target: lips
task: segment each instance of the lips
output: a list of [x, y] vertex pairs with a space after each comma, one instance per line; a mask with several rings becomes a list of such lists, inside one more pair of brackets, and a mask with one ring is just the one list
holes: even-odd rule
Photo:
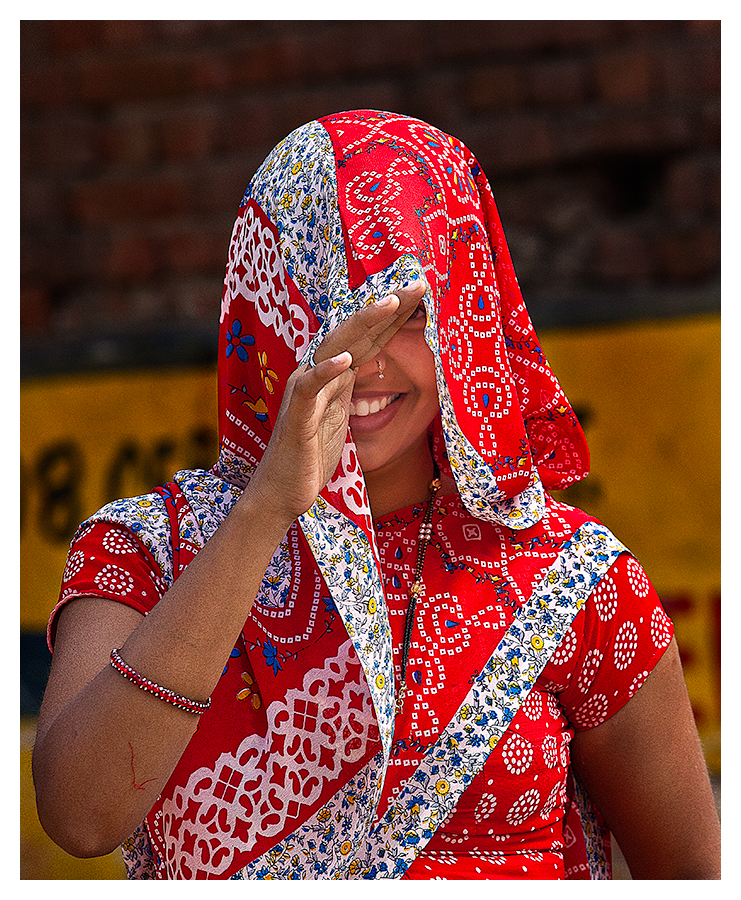
[[390, 404], [397, 400], [401, 395], [398, 393], [383, 396], [379, 396], [371, 398], [358, 398], [351, 400], [350, 407], [350, 415], [360, 418], [363, 418], [374, 415], [384, 410]]

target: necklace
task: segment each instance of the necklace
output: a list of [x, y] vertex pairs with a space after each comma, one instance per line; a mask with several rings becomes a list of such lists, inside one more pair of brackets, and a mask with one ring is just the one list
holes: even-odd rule
[[422, 525], [420, 526], [418, 552], [413, 581], [410, 590], [410, 601], [406, 616], [402, 652], [401, 673], [400, 684], [396, 704], [396, 713], [399, 714], [403, 708], [406, 691], [406, 673], [417, 600], [424, 589], [422, 575], [427, 548], [432, 536], [432, 517], [434, 510], [434, 502], [441, 485], [439, 471], [435, 463], [435, 474], [429, 485], [430, 496], [428, 500]]

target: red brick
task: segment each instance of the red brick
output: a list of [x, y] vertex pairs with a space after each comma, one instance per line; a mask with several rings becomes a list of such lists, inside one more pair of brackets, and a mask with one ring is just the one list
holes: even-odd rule
[[52, 22], [41, 20], [21, 20], [19, 24], [20, 63], [22, 70], [32, 64], [36, 64], [37, 60], [48, 53], [49, 33]]
[[107, 279], [142, 280], [152, 277], [159, 269], [161, 264], [153, 240], [138, 230], [116, 235], [108, 238], [109, 247], [103, 261], [103, 274]]
[[101, 43], [110, 48], [123, 47], [128, 49], [138, 45], [144, 45], [156, 39], [156, 23], [148, 20], [109, 20], [101, 23], [102, 38]]
[[720, 48], [714, 40], [685, 40], [662, 48], [656, 54], [657, 69], [663, 96], [673, 99], [684, 99], [720, 93]]
[[235, 152], [247, 153], [253, 148], [263, 147], [269, 150], [275, 136], [274, 113], [272, 106], [257, 98], [241, 98], [229, 104], [216, 118], [215, 152], [219, 154]]
[[721, 202], [721, 177], [719, 156], [715, 154], [694, 154], [674, 161], [667, 171], [663, 194], [665, 203], [671, 212], [685, 216], [694, 215], [705, 216], [719, 213]]
[[708, 33], [720, 35], [721, 31], [721, 20], [688, 20], [683, 23], [686, 30], [691, 33], [699, 33], [706, 34]]
[[527, 96], [526, 86], [521, 67], [513, 64], [502, 63], [502, 64], [476, 68], [467, 79], [463, 102], [478, 113], [516, 108], [524, 102]]
[[115, 101], [126, 101], [145, 100], [150, 102], [154, 99], [181, 95], [184, 89], [189, 89], [192, 80], [188, 63], [174, 54], [161, 52], [154, 55], [133, 55], [121, 56], [113, 54], [80, 61], [75, 68], [73, 75], [75, 99], [84, 103], [99, 104], [109, 104]]
[[65, 109], [75, 98], [75, 89], [69, 70], [58, 65], [23, 67], [20, 74], [20, 99], [21, 109], [27, 113], [32, 110], [48, 108]]
[[51, 305], [48, 290], [42, 287], [28, 287], [21, 290], [20, 299], [20, 328], [21, 334], [32, 335], [38, 335], [48, 329], [51, 311]]
[[[22, 218], [21, 269], [25, 291], [38, 291], [36, 325], [47, 315], [53, 329], [151, 322], [165, 316], [214, 318], [233, 216], [247, 182], [270, 148], [291, 129], [321, 114], [364, 105], [415, 114], [465, 139], [491, 177], [521, 252], [518, 264], [542, 293], [577, 291], [590, 281], [630, 287], [638, 279], [680, 285], [717, 275], [720, 114], [719, 85], [719, 22], [665, 21], [515, 21], [129, 20], [85, 23], [21, 22]], [[598, 186], [604, 158], [624, 157], [666, 159], [665, 179], [640, 223], [610, 221]]]
[[656, 89], [655, 65], [652, 53], [647, 49], [626, 48], [616, 52], [601, 54], [595, 61], [593, 69], [593, 81], [595, 93], [598, 98], [609, 103], [623, 103], [637, 100], [641, 101], [649, 98]]
[[186, 186], [182, 179], [166, 176], [148, 175], [143, 177], [107, 178], [80, 184], [74, 192], [71, 203], [76, 218], [82, 223], [93, 224], [107, 223], [114, 220], [152, 219], [187, 211], [188, 203]]
[[200, 168], [198, 172], [194, 172], [188, 186], [188, 214], [200, 217], [222, 216], [231, 229], [232, 221], [251, 177], [262, 162], [270, 147], [266, 147], [264, 153], [253, 151], [238, 153]]
[[559, 105], [579, 103], [585, 99], [586, 91], [586, 66], [580, 59], [571, 58], [542, 61], [528, 66], [523, 74], [527, 85], [527, 93], [529, 101], [536, 104]]
[[49, 49], [52, 54], [63, 55], [98, 49], [104, 41], [106, 23], [102, 21], [86, 19], [82, 20], [54, 20], [49, 23]]
[[217, 117], [203, 110], [197, 111], [190, 110], [185, 113], [168, 117], [155, 126], [158, 156], [165, 160], [189, 160], [207, 157], [211, 153], [217, 137], [218, 125]]
[[90, 116], [75, 112], [64, 115], [50, 113], [40, 116], [34, 123], [22, 126], [22, 163], [24, 172], [47, 171], [58, 175], [64, 172], [77, 172], [90, 169], [97, 162], [99, 133], [97, 126]]
[[227, 52], [220, 53], [199, 53], [191, 60], [191, 80], [193, 89], [200, 93], [221, 92], [231, 87], [234, 81], [230, 56]]
[[554, 144], [550, 123], [542, 117], [523, 113], [515, 113], [488, 122], [480, 127], [474, 126], [470, 129], [469, 144], [485, 170], [489, 173], [513, 172], [552, 163], [557, 157], [557, 149]]
[[597, 237], [593, 260], [594, 272], [602, 282], [624, 285], [629, 282], [644, 282], [650, 279], [654, 273], [654, 266], [645, 233], [635, 227], [611, 225], [607, 225], [600, 230]]
[[156, 157], [154, 129], [149, 116], [131, 113], [127, 113], [122, 116], [113, 116], [100, 127], [98, 141], [100, 163], [106, 166], [112, 165], [116, 167], [137, 167], [155, 161]]
[[683, 283], [691, 282], [719, 276], [720, 256], [720, 237], [717, 229], [708, 228], [678, 230], [663, 235], [656, 240], [656, 251], [660, 274], [668, 280]]
[[23, 227], [61, 219], [64, 213], [63, 204], [64, 187], [58, 178], [50, 177], [47, 171], [43, 177], [22, 177], [20, 183], [20, 220]]
[[159, 241], [159, 256], [168, 270], [177, 273], [195, 273], [207, 271], [220, 272], [225, 265], [229, 238], [220, 231], [207, 232], [203, 226], [182, 227], [170, 229], [167, 235]]

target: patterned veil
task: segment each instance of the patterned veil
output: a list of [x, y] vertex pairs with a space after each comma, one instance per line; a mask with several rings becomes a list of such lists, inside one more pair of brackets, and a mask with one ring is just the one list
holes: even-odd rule
[[[540, 347], [520, 293], [489, 184], [472, 153], [459, 141], [423, 122], [393, 113], [364, 110], [331, 115], [298, 128], [272, 151], [246, 190], [233, 230], [222, 297], [219, 354], [220, 458], [212, 473], [180, 473], [175, 478], [188, 504], [178, 513], [183, 545], [172, 564], [175, 575], [222, 521], [266, 449], [288, 376], [344, 317], [418, 276], [427, 283], [425, 338], [434, 355], [441, 413], [433, 425], [433, 450], [440, 468], [453, 477], [471, 515], [520, 530], [539, 522], [545, 509], [544, 489], [564, 488], [587, 474], [588, 454], [582, 430]], [[394, 685], [390, 631], [368, 498], [350, 432], [337, 471], [310, 510], [292, 527], [272, 560], [249, 619], [194, 738], [145, 824], [161, 868], [171, 877], [266, 877], [352, 877], [362, 865], [360, 850], [373, 823], [394, 728]]]

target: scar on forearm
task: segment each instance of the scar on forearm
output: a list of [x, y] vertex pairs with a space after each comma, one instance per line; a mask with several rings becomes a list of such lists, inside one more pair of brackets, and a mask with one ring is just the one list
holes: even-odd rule
[[132, 785], [135, 789], [144, 790], [146, 784], [156, 780], [154, 777], [146, 780], [141, 783], [137, 783], [134, 765], [134, 752], [132, 742], [128, 742], [130, 748], [131, 756]]

